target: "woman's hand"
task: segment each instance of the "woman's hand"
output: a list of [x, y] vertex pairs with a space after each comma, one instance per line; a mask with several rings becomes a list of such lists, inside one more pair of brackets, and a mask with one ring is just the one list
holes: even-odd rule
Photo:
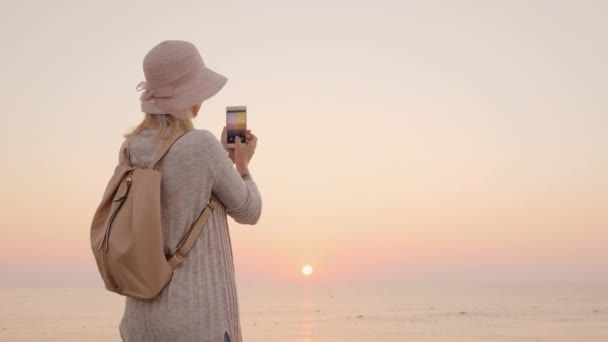
[[[231, 159], [234, 164], [235, 162], [235, 148], [229, 148], [227, 144], [227, 129], [225, 125], [221, 134], [221, 141], [224, 148], [229, 154], [229, 158]], [[247, 130], [246, 135], [246, 143], [248, 143], [252, 140], [251, 130]], [[240, 139], [235, 139], [236, 142], [236, 140], [240, 141]]]
[[257, 145], [257, 137], [248, 130], [247, 135], [246, 143], [242, 143], [240, 138], [235, 139], [235, 143], [234, 154], [236, 167], [239, 173], [242, 174], [249, 173], [248, 165], [255, 152]]

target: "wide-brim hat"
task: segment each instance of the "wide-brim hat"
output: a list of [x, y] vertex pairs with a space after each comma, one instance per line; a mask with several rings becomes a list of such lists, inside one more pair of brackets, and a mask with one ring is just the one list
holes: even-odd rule
[[137, 85], [137, 90], [144, 90], [140, 98], [142, 112], [153, 114], [169, 114], [182, 119], [191, 118], [190, 107], [204, 101], [218, 93], [227, 82], [227, 78], [206, 66], [197, 48], [190, 42], [175, 40], [168, 40], [160, 43], [151, 49], [144, 58], [143, 67], [146, 81], [142, 81]]

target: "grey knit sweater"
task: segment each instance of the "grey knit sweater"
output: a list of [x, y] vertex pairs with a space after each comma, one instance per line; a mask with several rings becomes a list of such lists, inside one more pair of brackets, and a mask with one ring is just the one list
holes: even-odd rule
[[[162, 172], [161, 187], [161, 213], [165, 253], [169, 253], [205, 207], [212, 192], [222, 203], [216, 208], [186, 259], [174, 272], [172, 280], [157, 298], [146, 300], [125, 297], [125, 311], [119, 326], [120, 335], [123, 341], [172, 341], [223, 342], [225, 333], [229, 334], [230, 342], [242, 342], [238, 301], [231, 243], [227, 220], [227, 214], [241, 224], [256, 224], [261, 214], [261, 198], [254, 180], [242, 180], [218, 139], [209, 131], [195, 129], [183, 135], [156, 165], [156, 169]], [[146, 164], [152, 161], [164, 141], [153, 141], [154, 129], [149, 128], [131, 139], [131, 146]], [[130, 161], [136, 165], [137, 159], [131, 154]], [[123, 156], [119, 152], [119, 163]]]

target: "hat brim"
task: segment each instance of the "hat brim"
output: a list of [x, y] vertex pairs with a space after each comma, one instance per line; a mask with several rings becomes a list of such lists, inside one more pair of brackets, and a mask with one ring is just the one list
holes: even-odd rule
[[186, 107], [188, 107], [197, 103], [202, 102], [212, 97], [220, 91], [226, 84], [228, 79], [224, 76], [218, 73], [211, 69], [207, 68], [199, 87], [193, 91], [194, 96], [197, 100], [193, 102]]
[[176, 117], [184, 119], [191, 117], [187, 109], [194, 105], [202, 102], [212, 97], [220, 91], [226, 85], [228, 78], [211, 69], [206, 67], [204, 72], [200, 76], [189, 83], [188, 89], [178, 88], [174, 89], [175, 95], [169, 98], [154, 98], [154, 101], [142, 101], [142, 112], [153, 114], [170, 114]]

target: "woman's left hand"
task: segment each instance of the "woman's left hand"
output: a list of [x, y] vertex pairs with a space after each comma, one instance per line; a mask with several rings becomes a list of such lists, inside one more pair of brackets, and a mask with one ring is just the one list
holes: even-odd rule
[[[221, 134], [221, 141], [224, 148], [229, 154], [229, 158], [231, 159], [234, 164], [235, 162], [235, 149], [227, 146], [227, 129], [225, 125]], [[251, 130], [248, 129], [246, 132], [246, 143], [248, 143], [252, 140]]]

